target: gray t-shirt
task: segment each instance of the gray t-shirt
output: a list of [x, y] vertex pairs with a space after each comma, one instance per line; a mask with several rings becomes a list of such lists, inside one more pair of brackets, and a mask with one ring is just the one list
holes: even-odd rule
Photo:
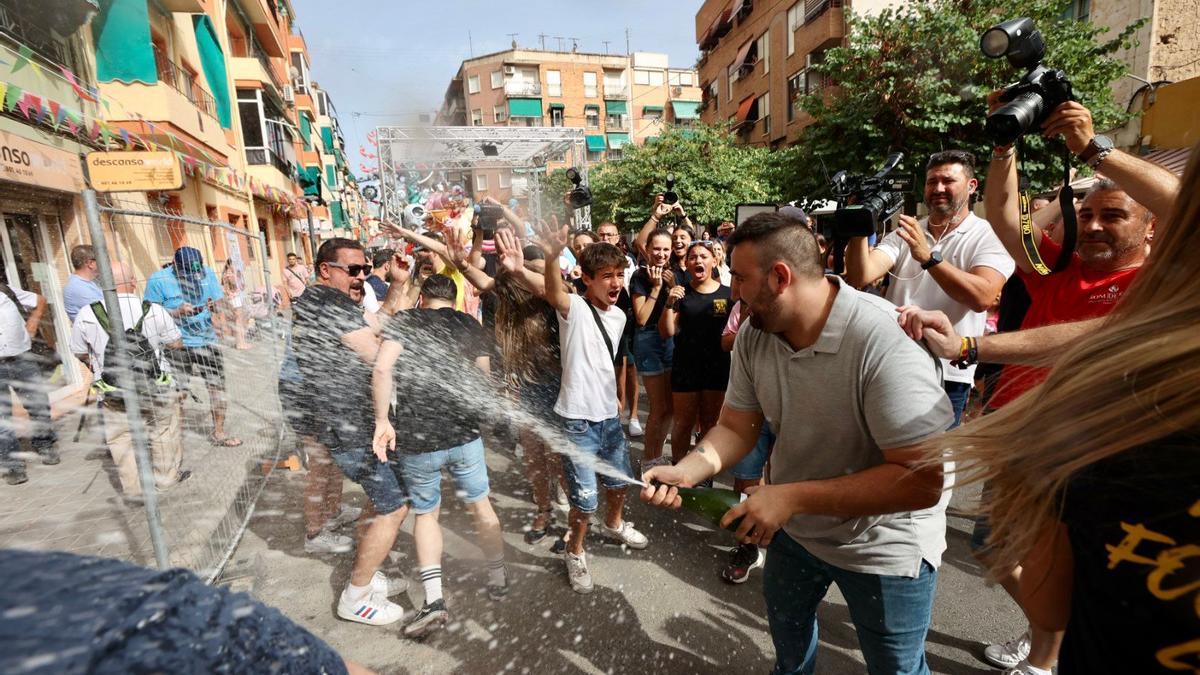
[[[737, 410], [761, 412], [777, 438], [770, 465], [770, 484], [837, 478], [885, 463], [881, 449], [903, 448], [942, 433], [953, 421], [952, 409], [944, 391], [936, 360], [898, 327], [894, 306], [882, 299], [851, 289], [834, 276], [828, 278], [839, 287], [826, 324], [814, 345], [797, 351], [779, 336], [745, 325], [736, 338], [726, 404]], [[945, 499], [927, 510], [845, 519], [836, 516], [796, 515], [785, 525], [784, 531], [818, 558], [835, 567], [866, 573], [916, 578], [923, 559], [937, 568], [945, 547]]]

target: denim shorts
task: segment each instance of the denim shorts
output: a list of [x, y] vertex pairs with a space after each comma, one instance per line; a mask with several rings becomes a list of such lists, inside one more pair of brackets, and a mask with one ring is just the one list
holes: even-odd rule
[[[568, 461], [563, 464], [564, 473], [569, 485], [569, 501], [572, 507], [583, 513], [594, 513], [598, 507], [598, 474], [588, 460], [594, 458], [604, 461], [626, 476], [632, 472], [628, 448], [619, 417], [614, 417], [600, 422], [593, 422], [577, 419], [565, 419], [563, 425], [568, 438], [578, 450], [585, 454], [584, 458], [567, 457]], [[600, 474], [599, 482], [609, 489], [619, 489], [630, 484], [620, 478]]]
[[415, 514], [429, 514], [440, 506], [441, 497], [442, 467], [447, 468], [455, 484], [456, 491], [468, 505], [478, 502], [489, 496], [489, 484], [483, 444], [479, 438], [457, 447], [429, 452], [400, 454], [399, 459]]
[[758, 480], [762, 478], [764, 469], [775, 441], [775, 436], [770, 430], [769, 426], [764, 423], [757, 442], [753, 449], [729, 471], [735, 479], [744, 480]]
[[634, 335], [632, 349], [636, 368], [640, 374], [651, 376], [662, 374], [672, 369], [674, 347], [673, 338], [662, 338], [656, 329], [647, 330], [643, 328], [636, 331]]
[[360, 485], [372, 503], [377, 514], [384, 515], [397, 511], [409, 501], [404, 479], [387, 463], [381, 463], [370, 447], [341, 447], [331, 448], [330, 453], [334, 461], [348, 479]]

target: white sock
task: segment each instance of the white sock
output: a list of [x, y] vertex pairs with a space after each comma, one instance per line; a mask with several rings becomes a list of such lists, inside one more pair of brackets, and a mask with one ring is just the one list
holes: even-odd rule
[[493, 560], [488, 560], [486, 564], [488, 571], [488, 584], [494, 586], [503, 586], [506, 582], [507, 575], [503, 557]]
[[358, 586], [348, 583], [346, 587], [346, 594], [348, 599], [352, 602], [356, 602], [366, 597], [370, 592], [371, 588], [370, 584], [363, 586]]
[[1052, 675], [1052, 670], [1048, 669], [1042, 669], [1031, 665], [1028, 660], [1024, 660], [1018, 665], [1022, 670], [1030, 675]]
[[423, 585], [425, 594], [425, 604], [427, 605], [442, 599], [442, 571], [440, 565], [419, 568], [419, 576]]

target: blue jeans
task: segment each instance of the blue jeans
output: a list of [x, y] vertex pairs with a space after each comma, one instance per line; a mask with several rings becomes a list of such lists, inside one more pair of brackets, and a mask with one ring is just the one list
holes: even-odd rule
[[783, 532], [778, 531], [770, 544], [764, 571], [764, 593], [772, 638], [776, 651], [776, 662], [773, 672], [778, 675], [797, 673], [808, 675], [814, 674], [818, 634], [815, 610], [832, 583], [836, 583], [846, 600], [869, 673], [873, 675], [924, 675], [930, 672], [926, 661], [924, 645], [930, 622], [938, 571], [922, 560], [920, 575], [915, 579], [847, 571], [824, 563]]
[[769, 426], [764, 422], [760, 435], [753, 449], [730, 470], [731, 475], [736, 479], [743, 480], [757, 480], [762, 478], [764, 469], [775, 441], [775, 436], [770, 430]]
[[489, 495], [489, 486], [484, 447], [481, 439], [477, 438], [461, 446], [432, 452], [400, 454], [399, 459], [415, 515], [431, 513], [441, 505], [442, 467], [448, 469], [454, 481], [457, 492], [466, 504], [475, 504]]
[[959, 426], [962, 421], [962, 417], [972, 389], [972, 385], [968, 383], [949, 381], [944, 381], [944, 388], [954, 411], [954, 422], [948, 429], [953, 429]]
[[405, 484], [400, 473], [393, 468], [394, 459], [382, 464], [375, 455], [371, 447], [341, 447], [329, 449], [331, 457], [347, 478], [360, 485], [372, 503], [376, 513], [383, 515], [395, 512], [405, 505], [409, 500]]
[[599, 479], [593, 463], [595, 459], [605, 462], [628, 477], [632, 470], [625, 436], [618, 416], [599, 422], [566, 418], [564, 425], [567, 437], [584, 456], [579, 458], [569, 456], [563, 467], [569, 488], [569, 502], [574, 509], [584, 513], [594, 513], [598, 507], [598, 480], [608, 489], [620, 489], [629, 485], [625, 480], [601, 474]]
[[14, 455], [19, 452], [19, 442], [13, 424], [12, 401], [9, 390], [10, 386], [29, 414], [32, 431], [31, 443], [33, 450], [40, 453], [51, 449], [56, 441], [56, 434], [52, 423], [49, 397], [50, 387], [46, 375], [30, 351], [13, 357], [0, 359], [0, 471], [19, 471], [24, 469], [24, 461]]

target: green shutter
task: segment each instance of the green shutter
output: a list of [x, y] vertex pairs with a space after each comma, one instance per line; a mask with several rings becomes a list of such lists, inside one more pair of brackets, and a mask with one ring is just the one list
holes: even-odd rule
[[321, 183], [321, 169], [317, 166], [304, 167], [300, 172], [300, 183], [303, 189], [305, 197], [315, 197], [319, 198], [322, 196]]
[[[95, 49], [97, 80], [101, 82], [119, 81], [125, 83], [139, 82], [152, 85], [158, 82], [156, 65], [151, 36], [148, 7], [146, 0], [101, 0], [100, 9], [91, 25]], [[42, 10], [48, 14], [58, 11], [48, 6]]]
[[332, 201], [329, 205], [334, 228], [346, 228], [348, 227], [343, 209], [340, 201]]
[[307, 113], [300, 113], [300, 130], [302, 138], [303, 148], [307, 152], [312, 149], [311, 138], [311, 122], [308, 117]]
[[509, 100], [508, 104], [509, 114], [510, 117], [539, 117], [543, 116], [541, 98], [514, 98]]
[[664, 111], [664, 107], [656, 105], [647, 105], [642, 107], [643, 113], [652, 112], [660, 112], [660, 113]]
[[320, 130], [324, 148], [325, 154], [334, 154], [334, 140], [332, 128], [324, 125]]
[[602, 152], [607, 149], [607, 143], [604, 135], [586, 135], [586, 146], [588, 151], [593, 152]]
[[193, 16], [197, 45], [202, 69], [215, 102], [219, 124], [223, 129], [232, 129], [232, 105], [229, 89], [225, 58], [218, 39], [216, 30], [210, 18], [202, 14]]
[[336, 170], [334, 165], [326, 165], [326, 180], [327, 186], [331, 191], [335, 190], [337, 186], [336, 175]]
[[606, 113], [609, 115], [623, 115], [628, 114], [627, 102], [623, 100], [605, 100]]
[[627, 133], [608, 133], [608, 144], [611, 149], [619, 149], [630, 143], [630, 135]]

